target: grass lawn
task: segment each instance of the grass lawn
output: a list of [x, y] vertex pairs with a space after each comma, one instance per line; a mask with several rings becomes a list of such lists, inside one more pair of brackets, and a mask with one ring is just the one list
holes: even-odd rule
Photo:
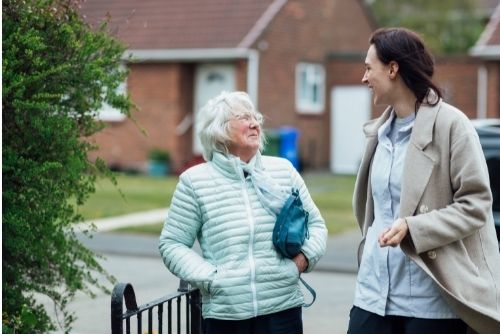
[[168, 207], [170, 203], [173, 192], [178, 181], [178, 177], [154, 177], [139, 175], [134, 175], [116, 174], [118, 185], [114, 186], [108, 179], [100, 179], [96, 184], [96, 192], [90, 196], [86, 203], [78, 209], [85, 219], [97, 219], [127, 214], [136, 212]]
[[[88, 201], [79, 210], [86, 219], [95, 219], [160, 208], [169, 206], [173, 192], [178, 181], [178, 177], [157, 177], [125, 175], [121, 174], [117, 176], [118, 188], [114, 187], [108, 180], [100, 180], [96, 186], [96, 193], [91, 195]], [[327, 173], [305, 173], [304, 179], [314, 200], [325, 220], [330, 234], [334, 234], [357, 227], [352, 211], [352, 194], [355, 180], [354, 176], [337, 176]], [[129, 233], [142, 233], [159, 235], [163, 224], [153, 224], [151, 225], [123, 228], [118, 231]]]
[[313, 199], [325, 220], [330, 235], [358, 227], [352, 209], [352, 196], [354, 188], [355, 176], [339, 176], [326, 173], [312, 173], [304, 175], [304, 179], [307, 185], [309, 191]]

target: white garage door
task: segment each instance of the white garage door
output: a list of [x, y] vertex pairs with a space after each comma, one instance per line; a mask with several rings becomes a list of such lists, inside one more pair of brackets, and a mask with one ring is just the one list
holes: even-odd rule
[[351, 86], [336, 86], [332, 88], [331, 99], [330, 150], [330, 168], [333, 173], [344, 174], [356, 174], [362, 155], [364, 147], [364, 135], [362, 129], [363, 124], [370, 119], [371, 109], [371, 93], [367, 87], [360, 85], [353, 85]]

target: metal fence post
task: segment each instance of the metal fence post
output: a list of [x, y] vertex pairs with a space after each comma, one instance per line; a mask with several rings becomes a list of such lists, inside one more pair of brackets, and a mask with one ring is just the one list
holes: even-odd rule
[[129, 283], [117, 283], [114, 288], [112, 292], [111, 301], [111, 334], [123, 334], [123, 299], [125, 299], [125, 303], [127, 310], [138, 310], [134, 291], [132, 285]]
[[[201, 297], [199, 290], [191, 287], [189, 283], [181, 280], [179, 287], [177, 292], [152, 301], [138, 307], [133, 287], [128, 283], [120, 283], [116, 284], [112, 292], [111, 299], [111, 334], [122, 334], [124, 329], [129, 333], [132, 318], [137, 320], [137, 333], [142, 334], [142, 315], [147, 311], [147, 333], [155, 333], [153, 329], [153, 309], [157, 307], [158, 330], [160, 334], [163, 332], [163, 306], [167, 303], [167, 319], [168, 333], [171, 333], [172, 325], [172, 315], [175, 314], [176, 318], [174, 322], [177, 326], [177, 333], [181, 333], [182, 324], [185, 324], [185, 334], [202, 334]], [[176, 301], [176, 308], [173, 313], [172, 306], [172, 301]], [[185, 311], [182, 312], [181, 305], [185, 305]], [[125, 301], [126, 311], [123, 310], [123, 303]], [[185, 297], [185, 304], [181, 301]], [[185, 318], [181, 318], [183, 312]]]
[[201, 302], [201, 295], [199, 290], [196, 290], [191, 293], [190, 297], [191, 309], [191, 322], [192, 334], [202, 334], [202, 325]]

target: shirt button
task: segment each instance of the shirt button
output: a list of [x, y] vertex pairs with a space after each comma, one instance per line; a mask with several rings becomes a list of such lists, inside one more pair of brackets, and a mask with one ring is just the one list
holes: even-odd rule
[[437, 256], [436, 251], [432, 250], [431, 250], [427, 252], [428, 257], [431, 259], [436, 259]]
[[421, 205], [419, 209], [419, 212], [422, 213], [427, 213], [429, 209], [428, 208], [426, 205]]

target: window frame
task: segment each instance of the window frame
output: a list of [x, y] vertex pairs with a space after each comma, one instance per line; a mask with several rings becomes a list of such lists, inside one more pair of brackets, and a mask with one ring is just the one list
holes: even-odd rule
[[[297, 112], [305, 114], [319, 114], [324, 112], [325, 108], [325, 98], [326, 80], [325, 69], [323, 65], [318, 63], [301, 62], [297, 64], [295, 74], [295, 104]], [[314, 98], [314, 89], [316, 89], [317, 99]], [[307, 88], [303, 86], [307, 84]]]
[[[120, 122], [124, 121], [127, 117], [126, 115], [120, 112], [120, 110], [113, 107], [107, 103], [103, 102], [101, 107], [96, 113], [96, 119], [103, 122]], [[127, 77], [116, 89], [116, 93], [120, 95], [127, 94]], [[126, 65], [122, 65], [123, 69], [125, 70]]]

